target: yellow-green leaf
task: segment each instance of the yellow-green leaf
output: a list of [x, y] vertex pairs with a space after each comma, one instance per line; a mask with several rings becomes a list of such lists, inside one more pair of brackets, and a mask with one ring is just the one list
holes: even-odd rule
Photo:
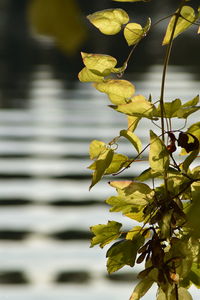
[[99, 54], [93, 54], [81, 52], [81, 53], [83, 60], [84, 63], [87, 68], [95, 74], [99, 76], [106, 76], [110, 74], [111, 73], [111, 69], [115, 67], [117, 63], [117, 60], [113, 57], [109, 55]]
[[111, 102], [115, 104], [119, 104], [126, 103], [126, 101], [132, 97], [135, 91], [135, 88], [133, 84], [126, 80], [125, 80], [112, 79], [105, 82], [96, 83], [94, 84], [95, 88], [101, 92], [106, 93], [108, 96]]
[[[180, 13], [181, 15], [178, 19], [178, 20], [174, 34], [174, 38], [183, 32], [192, 25], [193, 21], [194, 23], [196, 19], [195, 13], [193, 8], [189, 6], [183, 6]], [[174, 24], [175, 20], [175, 16], [173, 16], [170, 20], [169, 24], [168, 25], [166, 33], [162, 44], [165, 45], [169, 43], [173, 29]], [[181, 17], [182, 16], [184, 17]]]
[[137, 234], [142, 234], [144, 230], [141, 226], [134, 226], [126, 235], [126, 239], [129, 240], [133, 240], [135, 236], [139, 235]]
[[128, 265], [132, 267], [134, 266], [137, 253], [138, 249], [143, 245], [144, 241], [144, 237], [142, 235], [138, 235], [132, 240], [125, 240], [118, 242], [117, 242], [108, 250], [106, 255], [108, 258], [107, 265], [107, 269], [109, 273], [112, 273], [122, 268], [123, 266]]
[[114, 240], [115, 240], [120, 237], [121, 234], [120, 229], [122, 225], [123, 224], [113, 221], [108, 221], [107, 225], [101, 224], [93, 226], [90, 227], [91, 232], [95, 235], [94, 236], [91, 241], [91, 247], [92, 247], [98, 244], [102, 248], [107, 244]]
[[124, 31], [124, 36], [129, 46], [137, 44], [147, 33], [149, 31], [151, 24], [151, 19], [149, 18], [147, 22], [147, 23], [143, 29], [140, 24], [136, 23], [129, 23], [125, 26]]
[[[160, 287], [157, 294], [157, 296], [156, 300], [175, 300], [177, 299], [176, 294], [174, 288], [171, 292], [171, 293], [166, 296], [166, 295], [162, 290]], [[184, 287], [179, 287], [178, 290], [178, 295], [179, 299], [184, 300], [192, 300], [192, 298], [190, 294], [187, 289], [183, 288]]]
[[135, 287], [133, 292], [129, 300], [138, 300], [142, 298], [148, 291], [151, 287], [154, 282], [153, 280], [147, 277], [148, 278], [145, 278], [138, 283]]
[[129, 46], [136, 44], [140, 41], [143, 36], [143, 29], [141, 25], [137, 23], [128, 23], [125, 28], [124, 31], [124, 36]]
[[126, 167], [129, 162], [129, 160], [127, 156], [120, 154], [114, 154], [112, 160], [112, 161], [108, 168], [106, 169], [105, 174], [111, 174], [116, 173], [122, 169], [122, 168]]
[[99, 11], [89, 15], [87, 17], [92, 24], [96, 27], [103, 33], [107, 35], [113, 35], [118, 33], [121, 29], [122, 25], [128, 23], [129, 21], [129, 17], [127, 13], [124, 10], [120, 9], [108, 9], [100, 11]]
[[102, 177], [105, 173], [106, 170], [109, 166], [112, 161], [113, 156], [114, 152], [112, 149], [106, 149], [98, 158], [92, 165], [92, 170], [93, 168], [94, 172], [92, 176], [92, 182], [89, 189], [91, 189]]
[[[165, 102], [164, 105], [164, 117], [168, 118], [172, 118], [177, 116], [177, 112], [178, 112], [181, 106], [181, 100], [179, 99], [175, 99], [174, 101], [170, 102]], [[161, 111], [160, 104], [157, 109], [156, 115], [157, 117], [161, 117]]]
[[90, 159], [93, 159], [91, 160], [98, 158], [100, 154], [102, 154], [106, 149], [106, 144], [104, 142], [96, 140], [93, 140], [90, 144], [89, 149]]
[[133, 132], [126, 130], [121, 130], [120, 132], [120, 136], [123, 136], [129, 140], [137, 151], [139, 154], [142, 150], [142, 145], [141, 141], [138, 136], [136, 136]]
[[81, 82], [99, 82], [103, 81], [104, 77], [96, 74], [85, 67], [79, 72], [78, 77]]
[[200, 106], [196, 106], [199, 102], [199, 95], [196, 96], [196, 97], [189, 101], [188, 101], [180, 107], [180, 108], [177, 112], [177, 117], [180, 118], [186, 118], [191, 114], [199, 110], [200, 108]]
[[136, 129], [138, 124], [141, 119], [141, 117], [129, 116], [127, 116], [128, 122], [128, 126], [127, 130], [132, 132], [136, 130], [134, 129]]
[[155, 108], [153, 104], [146, 99], [143, 95], [137, 95], [132, 98], [130, 102], [125, 104], [121, 104], [117, 106], [109, 106], [116, 110], [122, 113], [129, 115], [129, 116], [142, 117], [150, 118], [151, 119]]
[[168, 170], [169, 164], [169, 154], [166, 148], [166, 147], [160, 138], [152, 131], [150, 131], [150, 144], [149, 161], [151, 168], [153, 172], [158, 172], [162, 173], [167, 170]]

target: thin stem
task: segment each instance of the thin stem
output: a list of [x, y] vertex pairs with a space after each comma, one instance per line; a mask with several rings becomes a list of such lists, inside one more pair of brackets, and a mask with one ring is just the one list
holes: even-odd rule
[[[170, 57], [172, 48], [175, 31], [178, 20], [179, 19], [181, 10], [184, 4], [187, 0], [182, 0], [180, 5], [177, 11], [174, 16], [175, 16], [174, 22], [170, 38], [167, 48], [166, 53], [164, 60], [163, 70], [162, 75], [161, 89], [160, 100], [161, 120], [162, 136], [163, 143], [165, 143], [165, 127], [164, 122], [165, 118], [164, 99], [165, 88], [166, 80], [167, 67], [168, 67]], [[165, 170], [164, 173], [164, 180], [165, 190], [167, 198], [169, 197], [167, 181], [167, 170]]]

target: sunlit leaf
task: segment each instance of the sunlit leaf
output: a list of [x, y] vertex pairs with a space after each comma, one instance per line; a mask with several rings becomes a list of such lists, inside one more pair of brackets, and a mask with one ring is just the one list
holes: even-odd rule
[[141, 117], [129, 116], [127, 116], [128, 122], [128, 126], [127, 130], [133, 132], [134, 132], [137, 127], [138, 124], [141, 119]]
[[93, 54], [81, 52], [81, 53], [83, 60], [84, 63], [87, 68], [95, 74], [99, 76], [106, 76], [110, 74], [111, 73], [111, 69], [115, 67], [117, 63], [117, 60], [113, 57], [109, 55], [99, 54]]
[[151, 168], [154, 172], [158, 172], [162, 173], [168, 169], [169, 165], [169, 154], [166, 148], [166, 147], [160, 138], [152, 131], [150, 131], [150, 144], [149, 161]]
[[114, 240], [115, 240], [120, 237], [121, 234], [120, 229], [122, 225], [123, 224], [113, 221], [108, 221], [107, 225], [101, 224], [90, 227], [91, 232], [95, 235], [94, 236], [91, 241], [91, 247], [92, 247], [98, 244], [102, 248], [107, 244]]
[[91, 160], [98, 158], [99, 155], [103, 153], [106, 149], [106, 144], [104, 142], [96, 140], [93, 140], [90, 144], [89, 151], [90, 155], [90, 159], [93, 159]]
[[[174, 101], [170, 102], [165, 102], [164, 105], [164, 117], [168, 118], [172, 118], [177, 116], [177, 112], [178, 112], [181, 106], [181, 102], [180, 99], [175, 99]], [[160, 104], [157, 109], [156, 116], [161, 117], [161, 111]]]
[[154, 282], [154, 281], [150, 279], [148, 278], [149, 277], [145, 278], [138, 283], [134, 289], [134, 290], [129, 300], [138, 300], [146, 294], [151, 287]]
[[144, 237], [140, 235], [138, 235], [132, 240], [126, 240], [115, 243], [107, 252], [108, 261], [107, 262], [107, 267], [108, 273], [112, 273], [120, 269], [124, 266], [127, 265], [132, 267], [134, 266], [137, 253], [138, 249], [143, 245], [144, 241]]
[[121, 29], [122, 25], [128, 23], [129, 21], [129, 17], [127, 13], [124, 10], [120, 9], [108, 9], [100, 11], [99, 11], [89, 15], [87, 17], [92, 24], [96, 27], [103, 33], [107, 35], [113, 35], [118, 33]]
[[124, 31], [124, 36], [129, 46], [136, 44], [140, 41], [143, 36], [143, 29], [141, 25], [137, 23], [128, 23], [125, 28]]
[[78, 77], [81, 82], [99, 82], [103, 81], [104, 77], [102, 76], [97, 75], [85, 67], [79, 72]]
[[111, 149], [107, 149], [98, 157], [98, 161], [97, 159], [92, 165], [92, 167], [93, 168], [89, 167], [90, 168], [94, 170], [94, 172], [92, 176], [92, 182], [89, 189], [91, 189], [102, 177], [112, 161], [113, 155], [114, 155], [114, 151]]
[[199, 264], [195, 263], [193, 263], [190, 274], [189, 273], [189, 278], [192, 283], [198, 288], [200, 288], [200, 268]]
[[129, 46], [137, 44], [147, 33], [149, 31], [151, 24], [151, 19], [149, 18], [147, 22], [147, 23], [143, 29], [140, 24], [136, 23], [129, 23], [125, 26], [124, 31], [124, 36]]
[[130, 102], [125, 104], [121, 104], [117, 106], [109, 106], [116, 110], [122, 113], [126, 114], [130, 116], [141, 117], [152, 118], [154, 110], [154, 108], [153, 104], [146, 99], [143, 95], [137, 95], [132, 98]]
[[[183, 6], [180, 13], [181, 15], [178, 19], [178, 20], [174, 34], [174, 38], [183, 32], [192, 25], [193, 21], [194, 23], [196, 19], [195, 13], [193, 8], [189, 6]], [[169, 43], [173, 29], [174, 24], [175, 20], [175, 16], [173, 16], [170, 20], [169, 24], [168, 25], [166, 33], [163, 41], [163, 45], [165, 45]], [[182, 16], [184, 17], [181, 17]]]
[[129, 162], [129, 160], [127, 156], [120, 154], [114, 154], [112, 160], [112, 161], [108, 168], [106, 169], [105, 174], [111, 174], [116, 173], [123, 168], [126, 167]]
[[186, 118], [191, 114], [199, 110], [200, 108], [200, 106], [197, 106], [197, 105], [199, 102], [199, 95], [196, 96], [196, 97], [189, 101], [188, 101], [180, 107], [180, 108], [177, 112], [177, 117], [180, 118]]
[[194, 149], [196, 150], [191, 151], [189, 155], [184, 161], [182, 164], [182, 168], [187, 174], [187, 172], [189, 168], [189, 167], [194, 160], [195, 160], [198, 155], [199, 151], [199, 149]]
[[136, 226], [132, 228], [126, 235], [126, 239], [129, 240], [133, 240], [135, 236], [139, 235], [137, 234], [142, 234], [143, 230], [144, 231], [142, 227], [140, 226]]
[[128, 139], [137, 151], [139, 154], [142, 150], [142, 144], [140, 139], [132, 132], [125, 130], [121, 130], [120, 132], [120, 136], [123, 136]]
[[117, 196], [113, 196], [107, 199], [106, 203], [112, 206], [110, 210], [112, 212], [117, 212], [121, 211], [123, 214], [132, 213], [136, 213], [138, 212], [147, 205], [152, 198], [154, 194], [154, 193], [150, 187], [146, 184], [137, 182], [123, 181], [113, 181], [109, 183], [111, 184], [110, 185], [116, 188], [119, 195]]
[[101, 92], [106, 93], [108, 96], [111, 102], [115, 104], [121, 104], [126, 103], [126, 101], [132, 97], [135, 91], [135, 89], [134, 85], [129, 82], [130, 81], [124, 80], [112, 79], [105, 82], [96, 83], [94, 84], [95, 88]]

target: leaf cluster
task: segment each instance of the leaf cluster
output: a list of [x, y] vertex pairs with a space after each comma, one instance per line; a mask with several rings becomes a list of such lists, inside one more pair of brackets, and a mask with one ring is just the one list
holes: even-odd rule
[[[164, 101], [163, 94], [166, 80], [163, 80], [160, 99], [153, 99], [140, 94], [136, 94], [135, 84], [127, 80], [121, 79], [135, 47], [146, 35], [150, 33], [153, 28], [150, 17], [144, 26], [130, 21], [128, 14], [120, 8], [99, 11], [89, 15], [88, 20], [99, 30], [104, 34], [109, 35], [116, 34], [122, 30], [128, 46], [133, 46], [129, 56], [121, 67], [117, 67], [117, 59], [105, 54], [81, 53], [84, 65], [78, 76], [81, 82], [91, 82], [96, 90], [107, 95], [110, 102], [109, 107], [125, 115], [127, 122], [127, 128], [120, 130], [119, 135], [107, 144], [102, 141], [95, 140], [91, 142], [89, 152], [92, 163], [88, 168], [93, 172], [90, 189], [101, 180], [103, 176], [116, 175], [135, 165], [136, 161], [140, 160], [144, 151], [148, 148], [148, 168], [142, 171], [137, 177], [122, 181], [109, 181], [110, 186], [116, 190], [116, 195], [110, 197], [105, 201], [110, 207], [110, 212], [118, 212], [132, 220], [141, 223], [137, 226], [124, 230], [122, 224], [115, 221], [110, 221], [106, 224], [95, 225], [90, 228], [93, 235], [91, 242], [91, 247], [98, 245], [102, 248], [111, 243], [107, 251], [107, 269], [110, 274], [128, 265], [133, 268], [135, 264], [145, 263], [144, 270], [138, 274], [139, 281], [129, 300], [139, 300], [151, 287], [154, 282], [158, 285], [157, 300], [164, 300], [193, 299], [187, 290], [193, 283], [198, 289], [200, 285], [200, 230], [200, 168], [197, 164], [200, 147], [200, 122], [191, 124], [187, 129], [174, 127], [174, 122], [177, 118], [185, 120], [185, 126], [188, 118], [200, 108], [198, 95], [186, 102], [180, 99]], [[171, 16], [162, 43], [167, 46], [165, 62], [163, 68], [163, 78], [164, 78], [173, 42], [175, 38], [193, 25], [197, 25], [200, 14], [200, 8], [197, 12], [190, 6], [186, 5], [189, 0], [183, 0], [176, 11]], [[144, 118], [153, 123], [149, 133], [149, 143], [144, 147], [139, 136], [135, 133], [139, 122]], [[117, 151], [118, 145], [124, 137], [133, 147], [133, 154], [131, 158]], [[146, 0], [113, 0], [119, 2], [151, 2]], [[175, 154], [178, 149], [182, 161], [177, 161]], [[160, 128], [160, 136], [153, 129], [154, 125]]]

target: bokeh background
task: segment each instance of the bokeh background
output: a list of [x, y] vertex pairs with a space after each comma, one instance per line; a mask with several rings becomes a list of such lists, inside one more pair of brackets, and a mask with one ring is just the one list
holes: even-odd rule
[[[118, 134], [119, 130], [126, 127], [126, 121], [124, 117], [108, 108], [106, 96], [95, 91], [90, 84], [79, 83], [76, 76], [82, 67], [80, 51], [109, 54], [117, 58], [120, 66], [130, 51], [121, 34], [114, 36], [104, 36], [87, 21], [86, 15], [102, 9], [117, 7], [125, 8], [134, 22], [145, 24], [147, 17], [152, 17], [152, 23], [173, 12], [179, 1], [170, 0], [154, 1], [150, 3], [119, 3], [106, 0], [0, 0], [0, 7], [0, 298], [7, 300], [30, 300], [97, 299], [114, 300], [128, 299], [136, 281], [136, 274], [140, 266], [134, 269], [126, 268], [118, 273], [108, 276], [106, 272], [105, 250], [94, 248], [90, 249], [90, 226], [113, 219], [132, 227], [132, 223], [119, 215], [109, 213], [104, 201], [114, 191], [108, 186], [106, 178], [89, 192], [90, 172], [86, 169], [89, 164], [88, 147], [91, 140], [98, 139], [108, 142]], [[197, 27], [193, 27], [175, 40], [167, 81], [166, 99], [173, 100], [178, 97], [184, 100], [190, 100], [199, 93], [200, 65], [199, 53], [200, 47]], [[167, 20], [158, 24], [151, 33], [135, 50], [128, 67], [125, 77], [132, 81], [136, 86], [137, 93], [142, 93], [147, 97], [151, 93], [154, 100], [158, 100], [163, 58], [165, 48], [161, 44]], [[139, 173], [144, 167], [144, 162], [120, 175], [124, 178], [131, 178]], [[138, 130], [145, 145], [151, 123], [142, 123]], [[119, 150], [131, 157], [136, 153], [123, 140]], [[200, 294], [197, 290], [193, 290], [194, 299], [199, 299]], [[155, 289], [143, 299], [152, 299]], [[200, 1], [192, 0], [191, 4], [196, 8]], [[198, 121], [200, 116], [196, 113], [194, 118]], [[182, 127], [182, 122], [174, 127]]]

